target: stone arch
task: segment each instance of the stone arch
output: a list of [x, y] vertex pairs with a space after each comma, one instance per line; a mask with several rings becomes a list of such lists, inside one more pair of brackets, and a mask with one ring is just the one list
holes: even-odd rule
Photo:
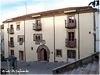
[[37, 49], [37, 57], [39, 62], [40, 60], [40, 52], [43, 47], [46, 51], [47, 53], [47, 61], [49, 62], [50, 55], [50, 51], [49, 48], [45, 45], [40, 45]]

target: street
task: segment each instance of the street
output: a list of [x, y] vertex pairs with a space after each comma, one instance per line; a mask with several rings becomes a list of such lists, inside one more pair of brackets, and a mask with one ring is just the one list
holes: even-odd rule
[[[25, 70], [30, 71], [26, 74], [52, 74], [52, 69], [53, 69], [62, 65], [66, 64], [66, 62], [17, 62], [17, 70], [20, 71], [27, 71]], [[1, 62], [1, 68], [5, 68], [7, 71], [7, 63], [5, 62]]]

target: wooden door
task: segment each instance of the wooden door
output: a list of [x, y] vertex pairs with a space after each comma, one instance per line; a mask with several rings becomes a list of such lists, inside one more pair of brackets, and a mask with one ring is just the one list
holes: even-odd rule
[[44, 49], [42, 48], [40, 52], [40, 60], [43, 61], [44, 61]]
[[20, 60], [23, 60], [23, 51], [20, 51]]

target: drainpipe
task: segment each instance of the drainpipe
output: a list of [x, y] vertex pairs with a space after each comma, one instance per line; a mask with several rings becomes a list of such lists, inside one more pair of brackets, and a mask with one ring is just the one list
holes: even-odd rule
[[54, 30], [53, 28], [54, 32], [54, 63], [55, 61], [55, 16], [53, 14], [53, 24], [54, 28], [53, 26]]
[[[94, 33], [94, 48], [94, 52], [96, 52], [96, 34]], [[93, 23], [94, 21], [94, 31], [95, 33], [96, 29], [95, 20], [95, 12], [93, 12], [93, 16], [94, 20]]]
[[25, 42], [25, 19], [24, 22], [24, 59], [26, 63], [26, 53]]
[[79, 19], [79, 12], [78, 14], [78, 59], [80, 59], [80, 30]]
[[9, 46], [9, 29], [10, 31], [9, 26], [9, 21], [8, 24], [8, 56], [10, 56], [10, 52], [9, 49], [10, 51]]

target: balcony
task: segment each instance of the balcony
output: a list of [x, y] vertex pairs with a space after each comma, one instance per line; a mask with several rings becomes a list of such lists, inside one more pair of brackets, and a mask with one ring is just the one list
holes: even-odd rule
[[7, 28], [7, 32], [10, 34], [14, 34], [14, 28]]
[[42, 30], [42, 26], [41, 23], [33, 23], [33, 30], [39, 31]]
[[71, 48], [75, 48], [76, 46], [76, 39], [75, 39], [72, 41], [71, 41], [68, 39], [66, 39], [65, 44], [65, 46]]
[[11, 29], [10, 27], [10, 34], [14, 34], [14, 28]]
[[9, 47], [14, 47], [14, 42], [9, 41]]
[[65, 28], [71, 29], [76, 28], [76, 20], [73, 21], [75, 22], [70, 23], [65, 20]]

